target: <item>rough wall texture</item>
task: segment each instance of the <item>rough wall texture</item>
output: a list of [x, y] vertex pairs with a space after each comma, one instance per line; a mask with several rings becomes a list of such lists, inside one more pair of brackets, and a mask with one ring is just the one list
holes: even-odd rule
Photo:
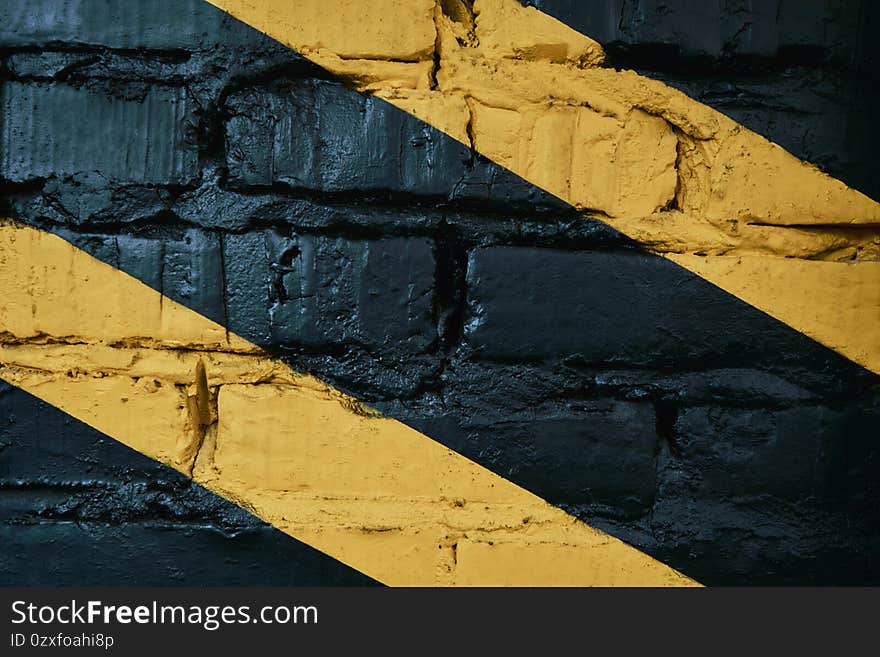
[[599, 2], [579, 2], [575, 0], [528, 0], [525, 4], [537, 7], [603, 43], [612, 66], [634, 69], [662, 81], [715, 108], [875, 199], [880, 197], [880, 187], [872, 156], [880, 145], [879, 136], [869, 127], [880, 104], [877, 64], [880, 59], [880, 44], [875, 37], [880, 21], [880, 7], [866, 0], [826, 2], [822, 0], [795, 2], [789, 0], [689, 2], [685, 0], [610, 0]]
[[[880, 457], [875, 438], [880, 399], [874, 376], [666, 261], [643, 253], [634, 244], [383, 101], [356, 94], [313, 65], [202, 2], [41, 2], [0, 2], [0, 177], [4, 213], [54, 232], [181, 302], [498, 472], [591, 523], [613, 533], [706, 583], [855, 583], [880, 580], [877, 495]], [[681, 18], [686, 3], [568, 3], [534, 2], [611, 47], [612, 58], [676, 85], [877, 198], [873, 117], [877, 102], [865, 24], [871, 3], [767, 3], [767, 14], [729, 4], [696, 20]], [[218, 554], [237, 555], [254, 547], [254, 535], [271, 531], [215, 508], [215, 502], [167, 474], [156, 478], [144, 461], [111, 477], [83, 467], [82, 450], [98, 449], [99, 434], [62, 444], [56, 462], [27, 441], [30, 398], [4, 388], [0, 441], [0, 534], [18, 547], [4, 554], [3, 580], [19, 582], [31, 549], [53, 538], [82, 555], [125, 532], [119, 551], [135, 554], [147, 539], [160, 552], [181, 539], [213, 541]], [[277, 569], [235, 578], [184, 561], [156, 566], [163, 573], [179, 570], [178, 580], [275, 582]], [[41, 580], [78, 582], [75, 561]], [[419, 47], [401, 43], [395, 59], [422, 57]], [[143, 583], [161, 580], [144, 567]], [[325, 583], [349, 580], [334, 571]]]

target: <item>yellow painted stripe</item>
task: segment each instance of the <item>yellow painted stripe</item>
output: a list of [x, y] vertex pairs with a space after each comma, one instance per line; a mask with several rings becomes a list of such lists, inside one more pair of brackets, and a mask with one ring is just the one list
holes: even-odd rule
[[0, 231], [0, 377], [139, 452], [182, 471], [207, 488], [244, 507], [286, 533], [389, 585], [496, 585], [695, 585], [691, 580], [624, 543], [586, 525], [535, 496], [400, 423], [380, 416], [325, 384], [264, 356], [257, 347], [55, 236], [7, 222]]
[[[875, 267], [863, 264], [880, 259], [880, 205], [708, 107], [663, 84], [630, 72], [602, 68], [602, 46], [550, 17], [515, 0], [475, 0], [471, 6], [459, 0], [207, 0], [213, 4], [294, 49], [363, 91], [372, 93], [427, 122], [573, 206], [595, 214], [620, 231], [867, 368], [880, 373], [880, 315], [875, 311], [880, 282]], [[846, 289], [845, 300], [830, 292]]]

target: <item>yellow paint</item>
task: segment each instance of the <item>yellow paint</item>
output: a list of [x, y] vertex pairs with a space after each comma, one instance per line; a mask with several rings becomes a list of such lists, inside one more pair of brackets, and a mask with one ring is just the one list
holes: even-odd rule
[[[603, 54], [599, 44], [538, 11], [511, 0], [408, 2], [363, 3], [357, 0], [320, 0], [321, 12], [314, 9], [319, 0], [207, 0], [299, 52], [363, 91], [373, 93], [427, 122], [572, 205], [596, 216], [659, 254], [666, 254], [703, 277], [877, 372], [879, 318], [871, 305], [880, 285], [872, 266], [856, 276], [842, 267], [818, 267], [804, 262], [871, 262], [880, 259], [880, 205], [708, 107], [663, 84], [631, 72], [602, 68]], [[396, 62], [394, 34], [404, 43], [419, 34], [421, 51], [417, 59], [431, 71], [413, 76], [415, 61]], [[837, 298], [811, 286], [821, 279], [820, 272], [857, 286], [848, 290], [846, 308], [839, 308]], [[788, 281], [783, 293], [754, 274], [751, 257], [760, 257], [765, 279]], [[749, 256], [743, 260], [686, 257], [693, 255]], [[859, 317], [864, 323], [828, 320], [834, 316]], [[369, 52], [369, 57], [353, 58], [352, 52]], [[360, 29], [346, 31], [356, 17]], [[792, 258], [804, 260], [796, 266], [787, 261]]]
[[258, 348], [53, 235], [6, 223], [0, 231], [0, 377], [136, 450], [192, 476], [195, 481], [247, 509], [284, 532], [390, 585], [695, 585], [693, 581], [618, 540], [585, 525], [537, 497], [398, 422], [381, 417], [349, 397], [262, 354]]

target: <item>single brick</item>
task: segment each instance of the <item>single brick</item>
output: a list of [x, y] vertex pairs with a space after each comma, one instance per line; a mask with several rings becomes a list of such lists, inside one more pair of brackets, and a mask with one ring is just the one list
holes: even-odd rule
[[385, 347], [413, 354], [424, 352], [435, 338], [436, 331], [433, 319], [433, 293], [434, 260], [431, 242], [425, 239], [392, 238], [375, 241], [351, 241], [340, 238], [301, 236], [290, 239], [276, 239], [273, 248], [276, 287], [279, 297], [272, 313], [272, 328], [276, 342], [286, 345], [325, 345], [351, 342], [377, 348]]
[[[687, 569], [690, 576], [709, 586], [775, 586], [838, 585], [857, 586], [876, 581], [879, 576], [876, 557], [880, 542], [876, 529], [878, 517], [875, 511], [866, 514], [863, 510], [829, 509], [816, 502], [777, 502], [767, 497], [752, 498], [740, 503], [680, 496], [673, 498], [659, 497], [652, 511], [648, 532], [644, 532], [632, 543], [642, 546], [658, 559], [674, 567]], [[600, 521], [597, 526], [615, 531]]]
[[288, 91], [278, 93], [250, 90], [233, 95], [229, 100], [229, 110], [234, 114], [227, 126], [230, 178], [234, 184], [269, 184], [280, 182], [296, 187], [331, 191], [364, 190], [411, 191], [426, 195], [449, 195], [470, 155], [467, 148], [379, 99], [360, 95], [335, 82], [322, 80], [300, 80]]
[[106, 263], [125, 272], [175, 301], [221, 324], [225, 322], [223, 258], [219, 234], [194, 229], [163, 235], [136, 235], [125, 233], [110, 235], [79, 233], [64, 229], [53, 231], [68, 241]]
[[[845, 388], [856, 380], [855, 367], [789, 327], [778, 322], [686, 270], [655, 256], [634, 252], [591, 251], [575, 252], [530, 248], [494, 247], [473, 250], [469, 259], [467, 312], [464, 338], [480, 358], [495, 360], [547, 360], [566, 359], [585, 364], [631, 364], [659, 367], [751, 367], [758, 369], [796, 367], [801, 386], [818, 385], [829, 395], [831, 380], [820, 372], [833, 371], [840, 375], [840, 385]], [[836, 369], [825, 370], [832, 362]]]
[[676, 437], [682, 460], [681, 466], [693, 476], [693, 494], [702, 499], [731, 499], [764, 496], [793, 501], [812, 499], [843, 506], [868, 502], [880, 489], [880, 448], [873, 439], [876, 432], [876, 411], [850, 404], [840, 409], [814, 406], [778, 410], [712, 407], [686, 408], [675, 424]]
[[47, 46], [59, 43], [107, 47], [121, 49], [195, 50], [220, 45], [247, 45], [259, 43], [264, 37], [203, 0], [67, 0], [32, 0], [26, 3], [16, 2], [0, 2], [0, 47]]
[[5, 82], [0, 89], [0, 177], [17, 182], [49, 177], [98, 172], [106, 178], [129, 182], [177, 184], [187, 182], [197, 174], [198, 156], [196, 147], [184, 138], [189, 110], [185, 90], [176, 88], [157, 86], [150, 87], [142, 99], [128, 100], [84, 87], [80, 88], [59, 84]]
[[796, 3], [731, 1], [723, 2], [694, 3], [690, 0], [601, 0], [597, 2], [581, 2], [577, 0], [527, 0], [524, 4], [533, 5], [565, 22], [572, 27], [604, 43], [645, 44], [669, 44], [688, 54], [716, 57], [735, 55], [774, 57], [783, 47], [802, 46], [835, 50], [843, 60], [857, 45], [854, 40], [860, 7], [857, 0], [829, 4], [823, 0], [806, 0]]
[[233, 115], [226, 125], [227, 157], [230, 184], [234, 187], [266, 186], [278, 183], [296, 188], [332, 192], [360, 191], [372, 193], [394, 192], [454, 199], [551, 204], [558, 203], [548, 195], [482, 157], [473, 157], [468, 147], [378, 98], [360, 95], [333, 81], [307, 79], [294, 81], [282, 91], [247, 90], [231, 95], [226, 108]]
[[324, 0], [299, 0], [295, 3], [278, 3], [267, 7], [264, 3], [247, 3], [234, 6], [230, 9], [243, 21], [265, 32], [270, 32], [270, 26], [283, 25], [290, 28], [285, 40], [305, 51], [325, 51], [346, 60], [359, 59], [402, 61], [430, 60], [435, 48], [436, 32], [434, 20], [435, 0], [412, 0], [402, 3], [397, 0], [373, 0], [369, 2], [349, 2], [343, 5], [328, 6]]

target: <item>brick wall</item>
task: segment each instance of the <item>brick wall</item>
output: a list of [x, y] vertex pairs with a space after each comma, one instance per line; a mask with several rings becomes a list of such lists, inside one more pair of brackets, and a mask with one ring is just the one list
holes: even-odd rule
[[[709, 583], [854, 582], [880, 578], [876, 507], [880, 453], [873, 440], [880, 403], [875, 377], [682, 270], [649, 254], [598, 221], [588, 219], [381, 100], [358, 95], [289, 51], [201, 2], [42, 1], [0, 4], [0, 181], [4, 213], [51, 231], [305, 369], [417, 428], [584, 519], [679, 567], [699, 558], [686, 573]], [[689, 92], [871, 195], [880, 193], [869, 157], [878, 142], [869, 122], [878, 101], [856, 2], [743, 11], [727, 2], [722, 10], [682, 14], [689, 3], [555, 2], [533, 2], [610, 46], [612, 57]], [[110, 476], [88, 454], [107, 440], [92, 432], [59, 445], [29, 444], [19, 434], [63, 435], [65, 426], [30, 426], [33, 400], [6, 388], [0, 394], [0, 516], [4, 541], [14, 539], [3, 580], [48, 540], [85, 553], [102, 541], [118, 540], [124, 551], [178, 552], [180, 531], [199, 549], [230, 555], [257, 553], [254, 535], [272, 531], [141, 458]], [[156, 567], [179, 571], [178, 581], [231, 581], [186, 559]], [[268, 566], [247, 581], [277, 582], [278, 571]], [[75, 579], [75, 563], [52, 577]]]

